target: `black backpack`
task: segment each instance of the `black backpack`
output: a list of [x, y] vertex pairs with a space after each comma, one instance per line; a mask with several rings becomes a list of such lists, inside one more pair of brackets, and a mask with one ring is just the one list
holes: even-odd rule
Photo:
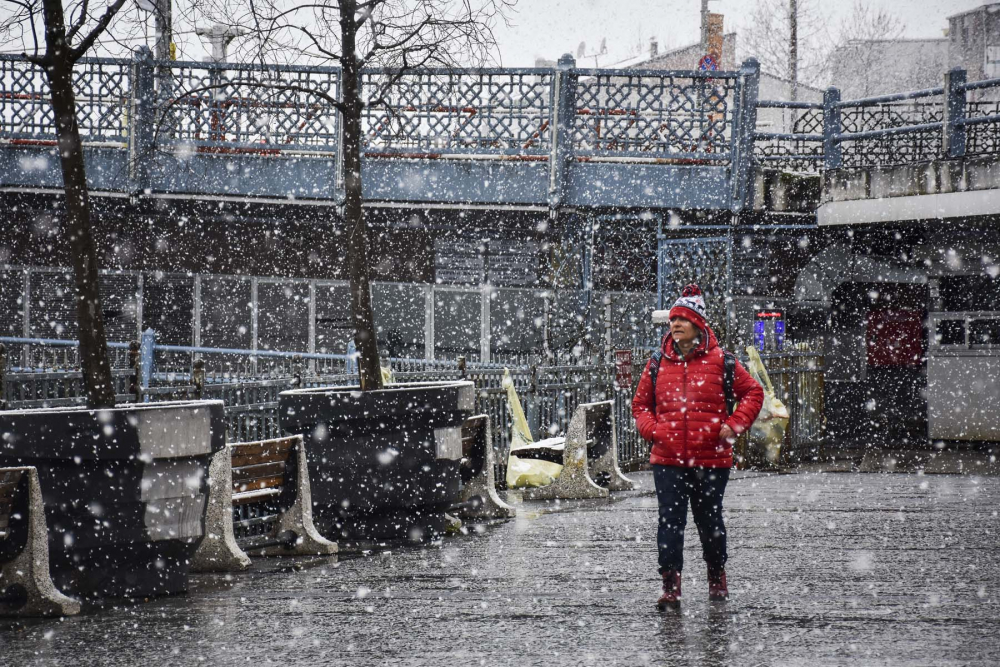
[[[737, 401], [734, 391], [735, 370], [737, 361], [735, 355], [731, 352], [727, 350], [723, 350], [724, 358], [724, 389], [727, 412], [730, 416], [735, 408]], [[657, 350], [651, 355], [649, 368], [649, 372], [652, 388], [652, 394], [654, 398], [654, 413], [655, 411], [655, 392], [656, 384], [659, 368], [663, 355], [662, 350]]]

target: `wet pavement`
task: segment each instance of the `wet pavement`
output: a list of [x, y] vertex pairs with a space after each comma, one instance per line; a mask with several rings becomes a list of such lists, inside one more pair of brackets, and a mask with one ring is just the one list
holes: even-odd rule
[[[643, 493], [601, 502], [523, 503], [517, 519], [427, 545], [331, 559], [259, 559], [249, 573], [193, 576], [189, 595], [109, 607], [66, 620], [0, 621], [0, 665], [50, 665], [646, 665], [1000, 665], [1000, 540], [1000, 477], [842, 473], [779, 475], [735, 473], [726, 497], [726, 516], [730, 537], [730, 602], [709, 603], [697, 536], [690, 521], [686, 538], [683, 608], [679, 611], [656, 612], [655, 499]], [[651, 490], [649, 472], [632, 475]]]

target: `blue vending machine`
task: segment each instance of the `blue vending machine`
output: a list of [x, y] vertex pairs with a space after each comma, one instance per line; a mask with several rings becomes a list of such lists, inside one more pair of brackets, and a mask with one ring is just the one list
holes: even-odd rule
[[757, 313], [754, 325], [754, 345], [759, 352], [777, 352], [783, 350], [786, 332], [786, 327], [783, 311], [762, 311]]

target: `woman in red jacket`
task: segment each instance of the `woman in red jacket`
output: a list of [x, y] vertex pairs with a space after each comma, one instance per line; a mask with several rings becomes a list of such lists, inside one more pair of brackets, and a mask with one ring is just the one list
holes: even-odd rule
[[670, 311], [670, 332], [662, 341], [662, 355], [656, 375], [655, 394], [649, 366], [644, 370], [633, 400], [632, 411], [640, 435], [652, 444], [650, 460], [653, 470], [659, 508], [658, 544], [659, 568], [663, 582], [663, 592], [656, 605], [661, 609], [680, 606], [683, 541], [689, 500], [707, 564], [710, 600], [728, 600], [725, 564], [727, 560], [726, 533], [722, 511], [723, 496], [733, 462], [732, 449], [737, 436], [751, 426], [762, 406], [764, 391], [737, 360], [732, 391], [740, 404], [732, 415], [728, 414], [724, 388], [725, 356], [705, 318], [705, 302], [700, 288], [693, 284], [686, 286]]

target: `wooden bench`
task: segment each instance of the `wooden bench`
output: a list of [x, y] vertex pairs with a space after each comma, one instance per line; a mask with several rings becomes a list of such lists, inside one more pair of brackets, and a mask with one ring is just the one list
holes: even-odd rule
[[501, 499], [496, 491], [495, 476], [495, 455], [493, 450], [491, 426], [488, 415], [482, 414], [466, 419], [462, 426], [462, 458], [460, 464], [462, 491], [457, 512], [464, 518], [509, 518], [515, 516], [515, 509]]
[[614, 401], [610, 401], [582, 404], [576, 408], [563, 443], [553, 438], [516, 451], [514, 455], [555, 460], [563, 465], [560, 475], [553, 483], [542, 487], [525, 489], [522, 495], [525, 499], [580, 499], [609, 497], [609, 492], [633, 489], [635, 484], [621, 473], [617, 460], [617, 446], [614, 416]]
[[313, 525], [311, 496], [305, 448], [302, 436], [291, 436], [271, 440], [232, 444], [214, 460], [210, 469], [210, 485], [209, 504], [206, 521], [206, 536], [196, 554], [192, 566], [193, 571], [225, 571], [246, 569], [250, 563], [247, 550], [259, 556], [280, 555], [325, 555], [337, 553], [337, 545], [321, 536]]
[[59, 592], [52, 582], [49, 570], [48, 537], [41, 492], [36, 469], [32, 467], [0, 468], [0, 616], [65, 616], [78, 614], [80, 610], [79, 602]]

